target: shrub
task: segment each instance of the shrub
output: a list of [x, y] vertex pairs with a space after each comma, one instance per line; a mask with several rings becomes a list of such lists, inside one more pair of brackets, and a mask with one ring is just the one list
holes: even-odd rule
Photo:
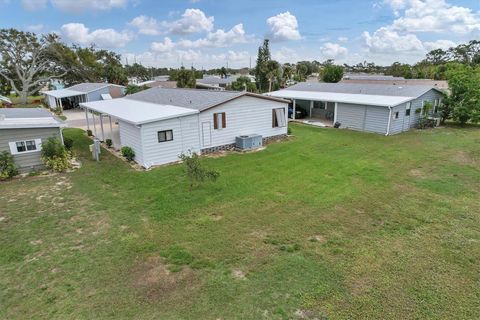
[[112, 147], [113, 144], [112, 139], [106, 139], [106, 141], [105, 142], [108, 148]]
[[129, 161], [133, 161], [135, 157], [135, 153], [133, 149], [131, 147], [125, 146], [121, 148], [121, 152], [122, 156], [126, 158]]
[[69, 153], [59, 139], [55, 137], [50, 137], [47, 141], [42, 144], [42, 148], [41, 157], [46, 167], [54, 171], [58, 172], [62, 172], [70, 168], [70, 155]]
[[427, 117], [423, 116], [418, 120], [417, 124], [417, 128], [420, 129], [424, 129], [431, 128], [435, 127], [435, 122], [437, 122], [433, 119], [428, 119]]
[[66, 149], [70, 151], [72, 149], [73, 145], [73, 139], [69, 138], [64, 138], [64, 145]]
[[287, 130], [287, 135], [291, 135], [292, 133], [292, 131], [290, 127], [288, 127]]
[[18, 169], [15, 164], [13, 158], [14, 157], [7, 152], [8, 151], [3, 151], [0, 155], [0, 180], [6, 180], [11, 178], [18, 174]]
[[92, 130], [88, 129], [87, 129], [86, 133], [88, 134], [86, 135], [90, 137], [93, 136]]
[[200, 183], [208, 180], [212, 181], [216, 181], [220, 175], [218, 171], [205, 169], [201, 164], [199, 157], [196, 153], [189, 152], [189, 154], [184, 154], [182, 153], [179, 157], [184, 163], [186, 167], [187, 175], [190, 181], [190, 191], [195, 184], [196, 183]]

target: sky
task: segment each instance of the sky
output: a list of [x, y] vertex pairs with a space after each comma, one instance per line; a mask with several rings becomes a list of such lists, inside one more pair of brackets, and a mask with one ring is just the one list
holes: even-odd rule
[[473, 39], [480, 39], [480, 0], [244, 0], [240, 1], [226, 0], [0, 0], [0, 28], [13, 28], [40, 33], [56, 32], [66, 43], [86, 46], [93, 43], [99, 48], [112, 50], [122, 55], [122, 63], [139, 62], [146, 66], [167, 67], [192, 66], [196, 68], [209, 68], [225, 66], [236, 68], [254, 66], [258, 47], [266, 37], [270, 40], [272, 57], [282, 63], [309, 60], [323, 61], [332, 58], [338, 63], [354, 64], [365, 61], [386, 65], [394, 62], [413, 63], [422, 59], [428, 51], [438, 48], [445, 49]]

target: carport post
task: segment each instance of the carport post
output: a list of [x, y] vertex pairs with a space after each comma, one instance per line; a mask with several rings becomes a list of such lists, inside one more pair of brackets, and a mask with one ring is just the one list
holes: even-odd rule
[[295, 120], [296, 108], [296, 101], [294, 98], [293, 102], [293, 106], [292, 119]]
[[62, 112], [63, 112], [63, 107], [62, 98], [59, 99], [60, 103], [60, 107]]
[[112, 141], [113, 144], [113, 133], [112, 120], [110, 115], [109, 114], [109, 118], [110, 132], [110, 137]]
[[96, 138], [97, 136], [96, 123], [95, 118], [95, 114], [92, 110], [91, 114], [92, 113], [93, 124], [94, 128], [94, 134]]
[[334, 125], [337, 121], [337, 114], [338, 104], [339, 103], [335, 102], [334, 113]]
[[99, 117], [100, 117], [100, 122], [102, 137], [102, 141], [105, 141], [104, 129], [103, 124], [103, 114], [101, 113]]
[[314, 106], [314, 102], [312, 99], [310, 102], [310, 109], [309, 116], [311, 119], [312, 115], [312, 110]]
[[88, 110], [89, 109], [85, 108], [85, 113], [87, 125], [87, 129], [90, 130], [90, 127], [88, 114]]

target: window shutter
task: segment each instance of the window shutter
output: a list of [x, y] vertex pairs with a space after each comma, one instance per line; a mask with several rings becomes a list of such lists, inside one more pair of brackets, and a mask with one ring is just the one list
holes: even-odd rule
[[222, 128], [226, 128], [226, 114], [224, 111], [222, 114]]
[[275, 120], [276, 114], [275, 109], [272, 109], [272, 128], [273, 128], [277, 127], [275, 125]]
[[218, 129], [218, 126], [217, 115], [215, 112], [213, 115], [214, 125], [214, 129]]
[[9, 142], [8, 145], [9, 143], [10, 153], [13, 155], [18, 154], [16, 144], [15, 142]]

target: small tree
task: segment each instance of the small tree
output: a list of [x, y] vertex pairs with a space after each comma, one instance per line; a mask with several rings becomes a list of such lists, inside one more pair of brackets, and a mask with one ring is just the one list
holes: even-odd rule
[[321, 80], [328, 83], [336, 83], [342, 80], [344, 72], [343, 68], [344, 67], [328, 63], [321, 71]]
[[18, 170], [14, 162], [13, 156], [8, 153], [7, 151], [4, 151], [0, 153], [0, 181], [3, 180], [9, 179], [13, 177], [18, 174]]
[[209, 170], [203, 167], [197, 154], [189, 152], [188, 154], [182, 153], [179, 157], [185, 164], [187, 176], [190, 182], [190, 191], [194, 185], [208, 180], [212, 181], [216, 181], [220, 175], [218, 171], [213, 170]]

